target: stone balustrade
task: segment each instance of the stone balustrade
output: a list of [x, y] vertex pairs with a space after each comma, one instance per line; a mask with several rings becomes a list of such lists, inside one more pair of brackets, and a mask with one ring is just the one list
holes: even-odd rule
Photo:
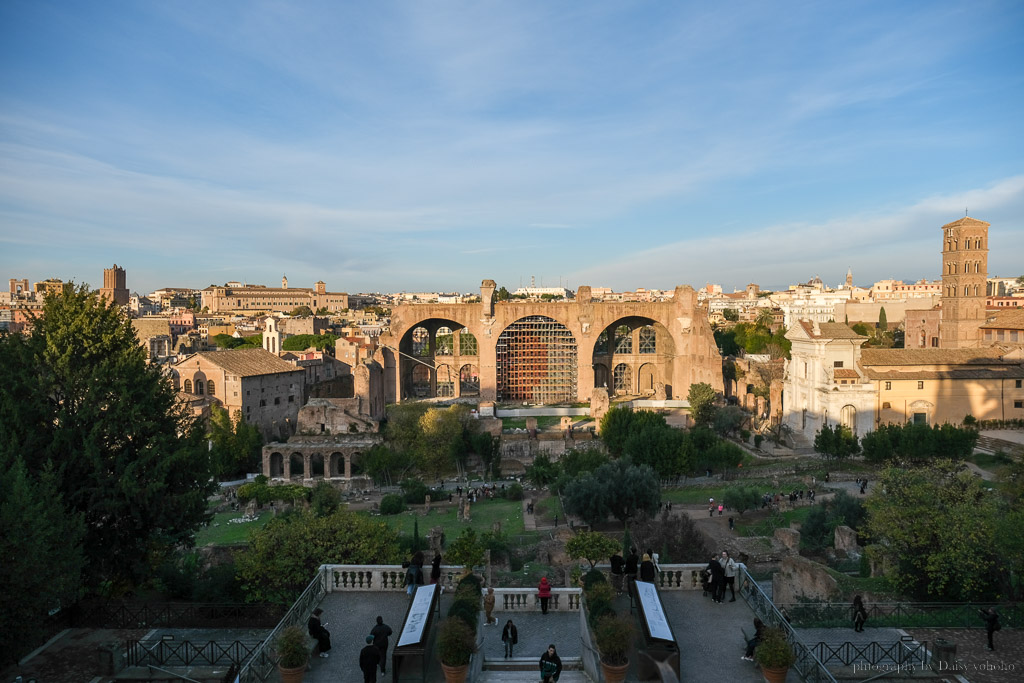
[[[700, 572], [708, 565], [706, 563], [698, 564], [669, 564], [663, 563], [659, 565], [660, 570], [656, 580], [656, 584], [660, 590], [701, 590]], [[610, 580], [610, 565], [604, 564], [598, 564], [594, 568], [604, 571]]]
[[[406, 591], [404, 582], [407, 569], [399, 565], [323, 565], [327, 592], [351, 592]], [[453, 590], [463, 573], [463, 566], [441, 566], [440, 584], [447, 590]], [[424, 570], [424, 580], [429, 582], [430, 565], [425, 565]]]
[[[539, 612], [541, 608], [536, 586], [525, 588], [495, 588], [495, 611], [518, 612], [535, 611]], [[553, 588], [548, 607], [549, 611], [579, 611], [580, 603], [582, 592], [580, 588]]]

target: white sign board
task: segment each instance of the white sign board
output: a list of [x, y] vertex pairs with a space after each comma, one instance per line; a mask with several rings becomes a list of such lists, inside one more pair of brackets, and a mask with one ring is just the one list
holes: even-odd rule
[[654, 584], [649, 582], [636, 581], [635, 585], [649, 633], [652, 638], [673, 642], [674, 640], [666, 615]]
[[424, 629], [429, 617], [431, 607], [438, 584], [418, 586], [399, 639], [396, 647], [418, 644], [422, 641]]

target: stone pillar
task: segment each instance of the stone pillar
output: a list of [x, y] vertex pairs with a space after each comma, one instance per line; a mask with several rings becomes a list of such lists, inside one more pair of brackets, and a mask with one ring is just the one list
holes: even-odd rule
[[282, 460], [283, 470], [283, 476], [285, 480], [290, 480], [291, 476], [291, 453], [283, 454]]
[[347, 480], [351, 480], [351, 454], [343, 454], [344, 462], [344, 475]]
[[264, 476], [271, 477], [271, 455], [265, 447], [262, 453], [262, 468]]
[[312, 479], [312, 454], [304, 454], [303, 457], [304, 468], [303, 479], [308, 480]]

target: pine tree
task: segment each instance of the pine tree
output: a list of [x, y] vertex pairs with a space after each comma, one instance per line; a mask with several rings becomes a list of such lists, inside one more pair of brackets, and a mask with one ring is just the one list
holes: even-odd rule
[[52, 471], [55, 489], [72, 515], [81, 515], [85, 522], [84, 553], [86, 586], [131, 587], [150, 573], [154, 557], [177, 546], [191, 543], [198, 527], [207, 520], [206, 499], [212, 489], [209, 460], [201, 426], [177, 400], [173, 385], [160, 369], [149, 365], [126, 314], [117, 306], [108, 305], [85, 286], [68, 286], [59, 294], [49, 296], [28, 340], [9, 335], [0, 338], [0, 420], [7, 438], [0, 437], [0, 466], [9, 466], [21, 453], [30, 479], [40, 481], [44, 472]]

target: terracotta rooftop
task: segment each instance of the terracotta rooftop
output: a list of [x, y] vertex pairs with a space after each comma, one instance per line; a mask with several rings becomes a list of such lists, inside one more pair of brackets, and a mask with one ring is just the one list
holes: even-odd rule
[[965, 217], [942, 226], [942, 230], [953, 227], [966, 226], [982, 226], [989, 227], [990, 223], [969, 217], [970, 216], [965, 216]]
[[814, 324], [810, 321], [800, 319], [799, 323], [804, 330], [810, 337], [818, 339], [865, 339], [867, 338], [854, 332], [850, 327], [842, 323], [819, 323], [820, 334], [815, 334], [814, 329]]
[[304, 372], [274, 354], [262, 349], [234, 349], [208, 352], [201, 352], [197, 355], [221, 368], [228, 373], [242, 377], [292, 372]]
[[838, 368], [833, 370], [833, 377], [841, 379], [855, 379], [859, 378], [859, 373], [855, 369], [849, 368]]
[[917, 370], [904, 372], [897, 370], [881, 370], [869, 367], [864, 369], [865, 376], [873, 380], [895, 380], [968, 379], [1017, 379], [1024, 378], [1024, 366], [1007, 364], [1003, 367], [977, 367], [961, 366], [954, 369], [944, 370]]
[[998, 310], [988, 317], [988, 321], [980, 327], [984, 329], [1009, 329], [1024, 330], [1024, 308], [1018, 308], [1014, 309], [1008, 309]]
[[1004, 350], [997, 347], [988, 348], [956, 349], [877, 349], [873, 348], [863, 349], [860, 361], [861, 366], [951, 365], [980, 364], [1004, 364], [1002, 357]]

